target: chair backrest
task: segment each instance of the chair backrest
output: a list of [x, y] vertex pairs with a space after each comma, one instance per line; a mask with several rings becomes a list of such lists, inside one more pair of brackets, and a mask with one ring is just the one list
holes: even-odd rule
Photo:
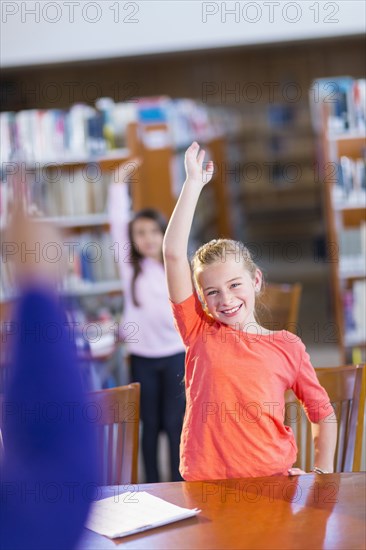
[[[365, 374], [365, 365], [340, 366], [339, 367], [317, 368], [315, 370], [320, 383], [327, 392], [336, 414], [338, 424], [337, 443], [334, 466], [334, 472], [352, 472], [354, 463], [359, 463], [359, 457], [355, 457], [355, 448], [361, 449], [361, 445], [357, 445], [357, 441], [363, 434], [364, 401], [361, 397], [362, 379]], [[286, 403], [285, 424], [291, 427], [294, 433], [298, 449], [298, 458], [294, 466], [309, 472], [312, 468], [314, 452], [311, 431], [311, 425], [307, 418], [303, 408], [292, 391], [288, 391], [286, 395]]]
[[138, 448], [139, 444], [140, 398], [140, 383], [133, 383], [128, 385], [89, 393], [87, 399], [87, 406], [95, 410], [98, 454], [100, 468], [99, 483], [103, 485], [115, 485], [133, 483], [137, 483]]
[[280, 330], [285, 329], [290, 332], [297, 333], [297, 323], [302, 287], [301, 283], [289, 284], [274, 284], [268, 283], [265, 287], [263, 293], [259, 299], [258, 305], [259, 319], [260, 324], [266, 328], [272, 330]]

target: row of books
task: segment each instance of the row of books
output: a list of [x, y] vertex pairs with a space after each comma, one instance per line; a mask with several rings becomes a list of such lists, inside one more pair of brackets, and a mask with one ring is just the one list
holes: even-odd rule
[[311, 135], [305, 136], [297, 135], [295, 140], [294, 135], [285, 136], [273, 134], [264, 139], [263, 136], [252, 136], [252, 139], [246, 143], [245, 152], [245, 159], [249, 162], [260, 162], [265, 165], [275, 160], [281, 160], [286, 164], [294, 165], [294, 162], [299, 166], [306, 162], [310, 163], [314, 161], [314, 150], [313, 139]]
[[80, 287], [84, 283], [92, 283], [110, 281], [114, 281], [119, 278], [117, 258], [113, 250], [113, 245], [109, 231], [95, 231], [80, 234], [70, 235], [67, 240], [71, 243], [77, 243], [74, 253], [68, 259], [68, 273], [63, 281], [62, 288], [65, 291]]
[[[8, 112], [0, 113], [1, 155], [3, 162], [24, 161], [31, 163], [63, 162], [94, 157], [126, 146], [126, 129], [129, 122], [139, 122], [142, 129], [154, 125], [166, 125], [167, 133], [145, 134], [151, 139], [144, 144], [153, 148], [170, 145], [174, 148], [186, 148], [194, 139], [204, 143], [219, 135], [237, 135], [249, 133], [251, 129], [251, 114], [254, 127], [258, 129], [259, 124], [257, 112], [262, 116], [262, 127], [270, 131], [296, 128], [305, 110], [300, 106], [273, 104], [268, 106], [267, 110], [250, 108], [250, 112], [234, 107], [211, 107], [190, 99], [174, 99], [164, 96], [156, 97], [138, 98], [132, 102], [116, 103], [110, 98], [100, 98], [93, 108], [85, 104], [76, 104], [68, 110], [55, 109], [47, 110], [27, 110], [16, 113]], [[292, 152], [293, 140], [285, 136], [273, 136], [271, 143], [267, 143], [263, 155], [263, 159], [270, 153], [276, 154], [283, 152], [293, 154], [298, 154], [310, 145], [297, 142], [297, 148]], [[255, 144], [254, 153], [256, 157], [263, 139]]]
[[221, 110], [208, 107], [190, 99], [171, 99], [162, 95], [162, 97], [138, 98], [132, 102], [115, 103], [112, 98], [101, 98], [97, 100], [94, 107], [84, 104], [75, 104], [68, 110], [57, 109], [43, 110], [36, 109], [17, 112], [0, 112], [1, 162], [24, 161], [31, 163], [63, 162], [99, 156], [120, 148], [126, 147], [126, 128], [130, 122], [139, 122], [142, 126], [162, 123], [168, 126], [168, 143], [174, 147], [186, 146], [196, 139], [206, 142], [214, 134], [222, 132], [225, 124], [224, 115]]
[[333, 198], [335, 205], [340, 204], [357, 205], [359, 206], [366, 205], [366, 158], [353, 159], [345, 156], [341, 156], [337, 164], [336, 181], [336, 185], [333, 186]]
[[356, 345], [359, 343], [366, 341], [366, 318], [365, 314], [366, 306], [366, 281], [363, 280], [353, 282], [352, 288], [344, 291], [343, 296], [344, 315], [345, 323], [345, 331], [346, 343], [349, 345]]
[[366, 222], [362, 222], [358, 227], [349, 227], [341, 228], [338, 235], [339, 243], [339, 270], [341, 276], [354, 275], [366, 275]]
[[227, 155], [230, 159], [228, 166], [223, 167], [226, 172], [223, 176], [239, 190], [239, 183], [243, 192], [263, 192], [277, 188], [301, 188], [314, 185], [314, 173], [312, 165], [314, 161], [314, 142], [309, 123], [308, 105], [303, 101], [295, 104], [287, 103], [272, 102], [265, 106], [259, 103], [237, 110], [236, 136], [234, 132], [227, 131], [233, 138]]
[[346, 132], [365, 133], [366, 129], [366, 79], [355, 79], [351, 77], [343, 76], [345, 77], [333, 77], [317, 79], [313, 82], [310, 91], [310, 101], [313, 125], [318, 133], [323, 132], [323, 121], [327, 118], [327, 130], [331, 133], [341, 133]]
[[108, 189], [111, 179], [111, 173], [105, 171], [92, 174], [81, 168], [73, 168], [56, 173], [50, 169], [27, 174], [25, 189], [27, 193], [27, 202], [32, 212], [41, 216], [51, 217], [66, 216], [87, 216], [94, 213], [105, 213]]
[[[68, 237], [68, 245], [63, 248], [60, 255], [60, 270], [62, 265], [62, 261], [66, 259], [67, 269], [67, 274], [63, 277], [60, 289], [64, 293], [82, 290], [96, 283], [105, 283], [119, 280], [118, 263], [118, 252], [113, 245], [109, 231], [95, 231], [81, 234], [75, 234]], [[0, 280], [0, 300], [4, 300], [9, 299], [16, 294], [12, 263], [11, 259], [6, 262], [3, 257], [1, 268], [2, 276]]]
[[301, 101], [294, 103], [276, 101], [272, 100], [271, 102], [260, 102], [235, 106], [232, 105], [225, 107], [225, 111], [222, 116], [226, 122], [225, 129], [226, 134], [235, 138], [250, 140], [254, 138], [261, 138], [265, 140], [269, 137], [276, 135], [282, 135], [292, 137], [296, 136], [296, 139], [303, 134], [311, 134], [311, 126], [309, 120], [309, 107], [305, 101]]
[[128, 103], [113, 103], [113, 117], [108, 116], [108, 112], [102, 100], [98, 108], [93, 108], [85, 104], [76, 104], [68, 110], [55, 109], [45, 110], [24, 110], [16, 113], [10, 112], [0, 112], [1, 153], [2, 162], [24, 161], [29, 163], [36, 162], [44, 163], [70, 161], [95, 155], [101, 155], [109, 150], [126, 146], [126, 128], [128, 123], [134, 119], [135, 111], [132, 105]]
[[216, 133], [220, 133], [222, 127], [220, 117], [218, 112], [191, 99], [173, 99], [164, 96], [152, 98], [140, 98], [137, 104], [137, 118], [142, 127], [146, 126], [163, 124], [168, 127], [167, 143], [175, 148], [184, 147], [190, 144], [193, 140], [206, 141], [212, 138]]

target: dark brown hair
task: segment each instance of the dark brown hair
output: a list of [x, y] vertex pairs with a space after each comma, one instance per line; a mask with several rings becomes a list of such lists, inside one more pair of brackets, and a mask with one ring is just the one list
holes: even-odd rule
[[135, 213], [128, 226], [128, 234], [131, 247], [130, 256], [133, 268], [133, 274], [131, 282], [131, 291], [133, 303], [136, 307], [140, 307], [136, 294], [136, 281], [142, 270], [141, 263], [144, 258], [138, 250], [133, 240], [133, 226], [136, 221], [142, 219], [146, 219], [154, 221], [158, 224], [159, 228], [164, 236], [167, 226], [167, 221], [163, 214], [156, 210], [150, 208], [146, 208]]

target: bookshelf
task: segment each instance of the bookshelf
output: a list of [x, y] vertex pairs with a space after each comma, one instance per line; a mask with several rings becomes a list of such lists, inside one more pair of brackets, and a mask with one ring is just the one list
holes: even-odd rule
[[[15, 193], [21, 189], [25, 196], [27, 210], [36, 222], [40, 220], [56, 225], [62, 229], [64, 247], [59, 254], [66, 258], [67, 273], [62, 282], [60, 291], [63, 295], [80, 296], [122, 292], [118, 271], [113, 255], [113, 244], [109, 235], [109, 221], [105, 209], [109, 182], [113, 168], [120, 162], [128, 160], [129, 156], [126, 148], [123, 153], [113, 154], [113, 161], [108, 157], [86, 160], [45, 163], [37, 161], [27, 166], [26, 177], [23, 181], [19, 173], [2, 182], [3, 186], [7, 185], [9, 196], [7, 200], [11, 202]], [[10, 262], [6, 262], [4, 266], [0, 297], [2, 302], [9, 302], [9, 294], [14, 297]], [[97, 172], [97, 177], [88, 177], [86, 166]], [[6, 221], [1, 225], [6, 226]]]
[[[0, 114], [2, 140], [1, 151], [2, 164], [1, 183], [1, 227], [5, 229], [15, 199], [20, 196], [26, 210], [34, 219], [57, 225], [62, 231], [67, 257], [67, 272], [58, 291], [78, 325], [77, 345], [80, 357], [86, 365], [86, 376], [93, 389], [99, 389], [98, 384], [102, 384], [105, 369], [100, 362], [118, 362], [116, 358], [121, 346], [116, 343], [116, 331], [123, 308], [123, 291], [113, 250], [106, 206], [109, 186], [114, 171], [119, 164], [134, 157], [141, 158], [141, 165], [129, 187], [132, 211], [148, 207], [159, 209], [169, 218], [184, 180], [184, 153], [191, 141], [196, 140], [207, 149], [208, 156], [213, 159], [218, 169], [211, 185], [202, 200], [193, 235], [194, 246], [218, 235], [231, 236], [231, 228], [227, 191], [221, 169], [225, 161], [225, 140], [223, 126], [219, 117], [192, 100], [171, 100], [165, 97], [142, 98], [135, 104], [116, 104], [108, 99], [98, 100], [95, 109], [85, 105], [73, 105], [68, 111], [52, 110], [48, 111], [34, 110]], [[0, 318], [6, 322], [11, 319], [16, 290], [13, 284], [11, 262], [6, 262], [3, 266], [0, 288]], [[104, 332], [98, 340], [89, 339], [88, 327], [104, 327]], [[0, 368], [7, 365], [7, 357], [5, 353], [0, 359]], [[121, 383], [121, 369], [117, 367], [114, 372]], [[6, 331], [8, 324], [4, 322], [1, 327]]]
[[232, 141], [240, 151], [232, 165], [233, 171], [237, 163], [239, 173], [237, 177], [240, 181], [239, 195], [244, 207], [249, 240], [258, 243], [268, 239], [269, 234], [280, 241], [291, 238], [297, 241], [315, 239], [323, 235], [324, 230], [320, 220], [320, 191], [318, 186], [314, 184], [314, 163], [316, 155], [308, 105], [304, 101], [293, 104], [276, 97], [272, 103], [265, 104], [259, 103], [247, 108], [237, 108], [237, 117], [241, 122], [231, 137]]
[[[18, 113], [0, 113], [1, 135], [1, 228], [5, 231], [12, 207], [20, 196], [26, 212], [36, 221], [41, 220], [58, 226], [63, 233], [61, 257], [66, 259], [66, 272], [58, 290], [72, 319], [77, 323], [76, 343], [87, 385], [91, 389], [101, 389], [103, 368], [100, 352], [106, 349], [106, 337], [112, 338], [112, 345], [108, 344], [107, 360], [115, 362], [120, 347], [111, 332], [90, 337], [90, 329], [97, 324], [100, 328], [104, 320], [111, 329], [119, 320], [123, 305], [122, 287], [116, 263], [113, 256], [106, 205], [109, 184], [113, 170], [121, 163], [128, 160], [132, 152], [128, 144], [132, 134], [130, 107], [108, 105], [117, 114], [115, 128], [106, 132], [106, 124], [102, 124], [101, 113], [85, 105], [77, 105], [64, 112], [58, 109], [22, 111]], [[0, 313], [3, 342], [8, 342], [6, 323], [12, 319], [16, 290], [13, 280], [11, 261], [4, 262], [2, 255], [2, 275], [0, 287]], [[8, 358], [5, 352], [0, 359], [1, 373], [7, 370]]]
[[[145, 207], [157, 208], [169, 217], [173, 209], [184, 178], [184, 151], [194, 139], [205, 147], [218, 168], [209, 192], [205, 195], [197, 222], [195, 242], [202, 236], [204, 240], [220, 235], [231, 236], [231, 227], [227, 191], [219, 168], [224, 164], [225, 146], [223, 115], [188, 99], [174, 100], [163, 97], [141, 98], [135, 103], [116, 103], [106, 97], [98, 100], [95, 108], [82, 104], [73, 105], [67, 111], [58, 109], [21, 111], [17, 113], [0, 112], [2, 142], [1, 151], [2, 164], [1, 185], [1, 225], [5, 228], [9, 209], [16, 196], [21, 196], [26, 209], [31, 216], [57, 225], [62, 229], [67, 247], [68, 272], [60, 288], [61, 294], [75, 298], [117, 293], [122, 291], [109, 233], [109, 222], [106, 212], [108, 188], [113, 172], [119, 164], [133, 157], [141, 157], [141, 166], [130, 187], [131, 207], [135, 211]], [[7, 306], [16, 294], [12, 284], [11, 263], [7, 261], [0, 289], [0, 304]]]
[[[320, 102], [312, 103], [313, 123], [319, 137], [319, 149], [320, 181], [323, 185], [323, 192], [327, 232], [327, 259], [329, 263], [332, 301], [339, 345], [343, 362], [352, 361], [356, 363], [365, 360], [366, 338], [365, 305], [366, 291], [366, 133], [365, 98], [366, 82], [348, 77], [338, 77], [327, 80], [318, 80], [317, 85], [320, 90]], [[331, 85], [335, 97], [332, 102], [326, 101], [326, 93]]]

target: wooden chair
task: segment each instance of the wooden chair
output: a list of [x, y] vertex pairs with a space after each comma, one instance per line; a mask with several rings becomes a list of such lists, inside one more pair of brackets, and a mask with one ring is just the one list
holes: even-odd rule
[[115, 485], [137, 483], [138, 448], [139, 444], [140, 398], [140, 383], [132, 383], [128, 385], [89, 393], [87, 400], [87, 407], [91, 410], [95, 410], [98, 454], [100, 470], [99, 481], [100, 485]]
[[[315, 370], [320, 383], [326, 390], [334, 408], [338, 423], [338, 435], [334, 466], [334, 472], [350, 472], [359, 469], [362, 444], [364, 417], [365, 396], [362, 390], [362, 381], [366, 372], [365, 365], [353, 365], [331, 368], [316, 368]], [[303, 408], [292, 391], [288, 391], [286, 395], [285, 424], [291, 427], [294, 433], [298, 449], [298, 459], [294, 466], [309, 472], [312, 468], [314, 452], [311, 430], [311, 425], [307, 418]]]
[[285, 329], [296, 334], [298, 316], [302, 287], [299, 282], [294, 284], [269, 284], [265, 285], [264, 291], [259, 298], [258, 303], [259, 322], [264, 327], [271, 330], [280, 330]]

